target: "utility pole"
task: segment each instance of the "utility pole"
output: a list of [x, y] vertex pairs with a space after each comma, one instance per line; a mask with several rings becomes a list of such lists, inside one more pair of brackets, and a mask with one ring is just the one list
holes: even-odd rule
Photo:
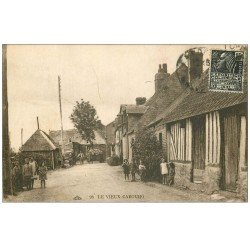
[[63, 139], [63, 127], [62, 116], [62, 112], [61, 97], [61, 78], [62, 77], [58, 76], [58, 82], [59, 98], [59, 102], [60, 112], [61, 128], [61, 144], [62, 154], [64, 154], [64, 150]]
[[37, 129], [41, 129], [39, 127], [39, 118], [37, 116]]
[[2, 60], [3, 64], [2, 71], [2, 116], [3, 124], [2, 133], [3, 155], [2, 153], [3, 159], [2, 165], [3, 187], [3, 193], [4, 195], [9, 194], [13, 194], [12, 182], [11, 173], [11, 166], [12, 166], [10, 158], [10, 145], [9, 130], [9, 126], [8, 119], [9, 121], [8, 110], [8, 104], [7, 83], [7, 45], [3, 45], [2, 48], [3, 52], [2, 53]]

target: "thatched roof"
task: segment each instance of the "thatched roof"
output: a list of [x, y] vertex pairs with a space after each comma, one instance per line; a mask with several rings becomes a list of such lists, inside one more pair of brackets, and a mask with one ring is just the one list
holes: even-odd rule
[[46, 133], [43, 131], [39, 129], [37, 129], [34, 133], [24, 144], [21, 148], [21, 151], [24, 152], [46, 151], [52, 151], [58, 148], [58, 147], [51, 137]]

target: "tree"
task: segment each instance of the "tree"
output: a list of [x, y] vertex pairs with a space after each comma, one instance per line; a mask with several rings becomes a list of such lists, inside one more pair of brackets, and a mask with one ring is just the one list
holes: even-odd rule
[[101, 128], [102, 124], [97, 115], [96, 110], [89, 102], [85, 102], [82, 98], [80, 103], [77, 101], [75, 106], [74, 106], [72, 114], [70, 116], [71, 121], [73, 122], [74, 126], [78, 131], [83, 139], [87, 141], [88, 143], [92, 144], [94, 139], [95, 139], [95, 135], [94, 131]]
[[156, 180], [159, 178], [160, 174], [160, 166], [161, 158], [163, 157], [162, 148], [154, 132], [154, 131], [144, 128], [140, 130], [135, 134], [135, 138], [132, 144], [132, 148], [133, 156], [138, 165], [140, 159], [141, 160], [142, 160], [147, 170], [147, 175], [149, 179]]

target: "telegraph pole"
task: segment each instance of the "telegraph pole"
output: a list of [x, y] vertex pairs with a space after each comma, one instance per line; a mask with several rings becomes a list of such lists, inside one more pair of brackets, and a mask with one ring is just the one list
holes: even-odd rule
[[39, 118], [37, 116], [37, 129], [39, 130], [40, 129], [39, 124]]
[[12, 181], [11, 174], [11, 170], [10, 149], [9, 129], [9, 125], [8, 120], [9, 120], [8, 111], [8, 105], [7, 84], [7, 45], [3, 45], [2, 50], [3, 50], [2, 55], [2, 60], [3, 64], [2, 71], [2, 114], [3, 126], [2, 131], [3, 155], [2, 153], [3, 159], [2, 165], [3, 187], [4, 195], [9, 194], [13, 195]]
[[63, 137], [63, 128], [62, 115], [62, 111], [61, 96], [61, 78], [62, 77], [58, 76], [58, 83], [59, 99], [60, 114], [61, 126], [61, 144], [62, 154], [64, 154], [64, 150]]

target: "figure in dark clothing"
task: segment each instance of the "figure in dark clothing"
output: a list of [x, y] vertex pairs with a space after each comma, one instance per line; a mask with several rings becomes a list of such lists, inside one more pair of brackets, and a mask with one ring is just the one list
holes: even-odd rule
[[129, 164], [127, 159], [124, 159], [122, 166], [123, 168], [125, 179], [125, 180], [129, 180], [129, 176], [130, 170]]
[[33, 175], [33, 173], [31, 165], [29, 163], [29, 158], [26, 158], [25, 161], [25, 163], [23, 167], [23, 177], [25, 185], [27, 189], [27, 190], [31, 190], [31, 179]]
[[168, 175], [169, 179], [168, 182], [169, 186], [175, 185], [174, 184], [175, 170], [175, 166], [173, 162], [169, 162], [168, 165], [168, 170], [169, 168]]
[[135, 159], [132, 159], [131, 170], [131, 176], [132, 178], [131, 182], [135, 182], [136, 180], [135, 181], [135, 176], [137, 169], [136, 163]]
[[12, 172], [12, 177], [14, 192], [16, 192], [22, 190], [22, 171], [18, 161], [16, 161], [15, 160], [14, 165]]
[[45, 189], [46, 185], [46, 183], [45, 185], [47, 178], [47, 169], [46, 162], [41, 163], [43, 164], [38, 168], [39, 175], [39, 179], [41, 182], [41, 188], [44, 187]]

